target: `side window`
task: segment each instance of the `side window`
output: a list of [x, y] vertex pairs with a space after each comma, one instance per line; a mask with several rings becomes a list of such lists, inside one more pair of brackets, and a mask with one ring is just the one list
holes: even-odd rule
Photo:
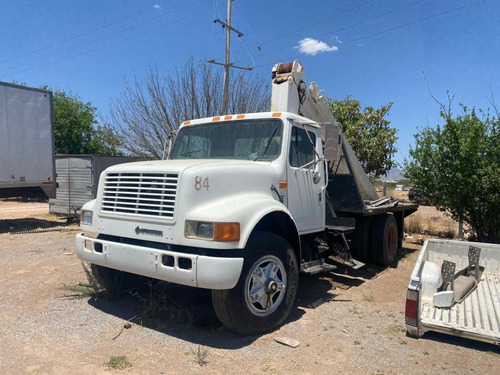
[[309, 132], [309, 137], [305, 130], [301, 128], [293, 127], [292, 130], [290, 150], [289, 158], [289, 162], [292, 167], [300, 167], [314, 160], [314, 150], [313, 145], [316, 141], [315, 136], [312, 132]]

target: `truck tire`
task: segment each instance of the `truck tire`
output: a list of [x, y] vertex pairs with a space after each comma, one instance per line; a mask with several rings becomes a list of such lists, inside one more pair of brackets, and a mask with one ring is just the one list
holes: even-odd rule
[[101, 266], [95, 264], [91, 264], [90, 267], [92, 275], [104, 290], [100, 294], [109, 299], [114, 300], [130, 290], [144, 286], [148, 278], [133, 274]]
[[372, 229], [372, 258], [375, 263], [386, 266], [392, 264], [396, 258], [398, 239], [397, 223], [393, 215], [385, 214], [376, 217]]
[[371, 233], [370, 229], [371, 225], [371, 219], [368, 217], [357, 217], [356, 220], [356, 226], [351, 238], [350, 248], [352, 257], [357, 260], [364, 262], [370, 261], [370, 251]]
[[297, 293], [299, 272], [296, 257], [292, 247], [286, 240], [276, 234], [265, 232], [257, 232], [249, 241], [245, 250], [245, 260], [240, 278], [236, 286], [229, 290], [212, 290], [212, 299], [215, 312], [219, 319], [226, 328], [243, 335], [252, 335], [266, 332], [280, 325], [289, 315], [294, 305]]

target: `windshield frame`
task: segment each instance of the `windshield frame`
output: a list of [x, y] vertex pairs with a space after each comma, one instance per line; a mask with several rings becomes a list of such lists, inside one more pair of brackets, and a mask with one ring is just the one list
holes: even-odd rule
[[[174, 160], [182, 160], [191, 159], [208, 160], [212, 159], [221, 160], [235, 160], [272, 161], [277, 159], [282, 153], [284, 130], [284, 121], [279, 118], [262, 118], [250, 119], [246, 118], [236, 120], [209, 122], [192, 125], [186, 125], [180, 128], [172, 147], [169, 159]], [[221, 134], [229, 135], [229, 143], [223, 141]], [[256, 132], [254, 137], [251, 136], [252, 125], [256, 126]], [[237, 147], [237, 142], [241, 142], [241, 146]], [[237, 131], [239, 126], [242, 131]]]

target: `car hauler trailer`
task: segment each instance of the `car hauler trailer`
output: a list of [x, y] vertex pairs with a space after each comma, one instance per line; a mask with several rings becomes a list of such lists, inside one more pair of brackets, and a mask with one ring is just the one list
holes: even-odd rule
[[28, 198], [35, 197], [54, 198], [56, 193], [52, 101], [52, 92], [45, 90], [18, 85], [0, 82], [0, 197], [23, 197]]
[[296, 300], [299, 272], [315, 273], [336, 268], [328, 260], [333, 258], [355, 267], [362, 266], [350, 255], [350, 246], [367, 260], [388, 264], [394, 260], [398, 244], [402, 241], [404, 216], [416, 210], [417, 206], [379, 198], [335, 120], [314, 82], [306, 89], [303, 67], [297, 62], [277, 65], [273, 69], [271, 112], [228, 115], [185, 121], [181, 126], [167, 160], [132, 163], [109, 167], [101, 178], [96, 199], [82, 206], [81, 228], [86, 232], [76, 235], [77, 256], [90, 263], [98, 276], [113, 280], [118, 273], [122, 279], [134, 274], [200, 288], [211, 289], [214, 308], [218, 317], [227, 328], [242, 334], [261, 333], [275, 328], [287, 318]]

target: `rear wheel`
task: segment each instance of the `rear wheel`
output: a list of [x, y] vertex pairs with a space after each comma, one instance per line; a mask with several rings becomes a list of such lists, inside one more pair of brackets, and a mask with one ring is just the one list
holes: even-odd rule
[[371, 234], [370, 229], [371, 225], [371, 221], [369, 217], [357, 217], [356, 220], [356, 226], [351, 238], [350, 248], [352, 256], [355, 259], [364, 262], [370, 261], [370, 246]]
[[374, 262], [383, 265], [389, 265], [394, 262], [396, 258], [398, 238], [397, 224], [393, 215], [388, 214], [382, 215], [376, 217], [371, 233], [372, 233], [372, 258]]
[[244, 335], [259, 334], [270, 330], [280, 325], [289, 315], [296, 299], [298, 283], [298, 264], [292, 248], [288, 242], [281, 237], [271, 233], [259, 232], [250, 239], [245, 251], [246, 256], [241, 276], [236, 286], [229, 290], [212, 290], [213, 303], [216, 314], [225, 327], [231, 330]]

